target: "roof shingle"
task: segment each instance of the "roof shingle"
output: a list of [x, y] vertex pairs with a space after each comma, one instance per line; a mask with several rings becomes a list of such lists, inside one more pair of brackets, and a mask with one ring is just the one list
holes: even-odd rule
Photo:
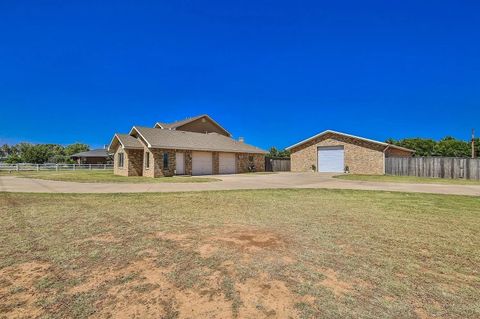
[[155, 148], [178, 149], [214, 151], [245, 153], [257, 153], [263, 154], [268, 153], [261, 149], [220, 134], [214, 133], [200, 133], [184, 131], [170, 130], [166, 130], [144, 127], [133, 127], [131, 134], [135, 131], [144, 139], [147, 141], [149, 147]]

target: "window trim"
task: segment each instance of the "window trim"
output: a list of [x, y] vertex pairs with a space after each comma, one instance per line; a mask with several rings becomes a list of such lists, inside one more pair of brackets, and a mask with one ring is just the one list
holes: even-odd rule
[[162, 157], [163, 163], [163, 170], [168, 170], [169, 168], [169, 156], [168, 152], [163, 152], [163, 159]]
[[123, 152], [119, 153], [118, 154], [118, 160], [117, 167], [120, 168], [124, 168], [124, 161], [125, 157]]
[[150, 152], [148, 151], [146, 151], [144, 157], [144, 163], [145, 169], [150, 169]]

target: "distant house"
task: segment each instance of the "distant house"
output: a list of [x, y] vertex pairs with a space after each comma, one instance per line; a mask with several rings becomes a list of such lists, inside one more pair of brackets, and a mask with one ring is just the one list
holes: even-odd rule
[[79, 164], [107, 164], [112, 162], [112, 156], [109, 154], [107, 149], [94, 149], [96, 150], [92, 150], [84, 152], [77, 153], [70, 156], [70, 158], [77, 162]]
[[291, 171], [298, 171], [336, 172], [340, 173], [346, 171], [356, 174], [385, 174], [385, 157], [411, 157], [415, 151], [409, 149], [386, 143], [330, 130], [327, 130], [286, 148], [291, 151]]
[[179, 175], [201, 175], [242, 173], [252, 171], [265, 171], [265, 157], [266, 151], [245, 143], [243, 139], [237, 140], [233, 139], [228, 131], [207, 115], [202, 115], [169, 124], [157, 122], [153, 128], [134, 126], [128, 134], [115, 134], [109, 147], [109, 151], [114, 154], [114, 174], [128, 176], [142, 176], [155, 177]]

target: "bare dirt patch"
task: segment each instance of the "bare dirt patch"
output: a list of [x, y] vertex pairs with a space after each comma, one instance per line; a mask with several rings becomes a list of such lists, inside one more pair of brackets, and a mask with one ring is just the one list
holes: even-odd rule
[[4, 268], [0, 272], [0, 276], [3, 280], [4, 284], [0, 285], [0, 313], [12, 318], [36, 317], [42, 314], [42, 310], [36, 302], [44, 295], [35, 288], [35, 284], [40, 280], [48, 276], [51, 265], [46, 263], [34, 261]]
[[332, 269], [323, 269], [322, 272], [326, 277], [320, 284], [325, 287], [331, 289], [335, 296], [340, 297], [352, 291], [352, 285], [346, 282], [340, 280], [339, 281], [337, 272]]
[[[110, 269], [94, 274], [88, 282], [71, 290], [70, 293], [76, 293], [99, 289], [102, 285], [108, 287], [105, 298], [96, 304], [97, 311], [95, 316], [102, 317], [127, 318], [138, 316], [145, 318], [171, 317], [186, 318], [235, 318], [232, 304], [236, 300], [230, 300], [221, 286], [224, 279], [222, 272], [218, 271], [211, 274], [208, 278], [206, 286], [184, 289], [178, 288], [168, 275], [170, 269], [158, 267], [153, 259], [143, 259], [121, 269]], [[240, 297], [241, 301], [238, 310], [238, 317], [243, 318], [251, 317], [274, 318], [282, 318], [295, 317], [294, 303], [298, 300], [283, 282], [269, 278], [266, 273], [242, 282], [235, 283], [233, 287], [234, 293]]]
[[267, 318], [290, 318], [298, 316], [293, 305], [300, 300], [291, 292], [284, 282], [272, 279], [267, 274], [263, 273], [257, 277], [248, 279], [244, 282], [237, 285], [238, 291], [244, 307], [240, 307], [239, 311], [240, 317], [247, 318], [256, 318], [260, 317]]
[[249, 252], [254, 252], [267, 249], [279, 249], [286, 248], [286, 241], [279, 235], [273, 232], [265, 230], [249, 229], [243, 229], [237, 230], [228, 229], [211, 238], [211, 240], [220, 244], [228, 244], [237, 248], [237, 249]]

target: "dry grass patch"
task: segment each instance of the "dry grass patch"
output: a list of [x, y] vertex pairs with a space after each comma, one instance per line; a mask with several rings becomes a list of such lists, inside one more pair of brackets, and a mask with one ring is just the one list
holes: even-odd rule
[[479, 266], [480, 199], [473, 197], [337, 190], [263, 190], [247, 191], [158, 194], [106, 194], [100, 195], [0, 193], [0, 312], [4, 317], [95, 318], [357, 318], [478, 318], [480, 314], [480, 293]]

